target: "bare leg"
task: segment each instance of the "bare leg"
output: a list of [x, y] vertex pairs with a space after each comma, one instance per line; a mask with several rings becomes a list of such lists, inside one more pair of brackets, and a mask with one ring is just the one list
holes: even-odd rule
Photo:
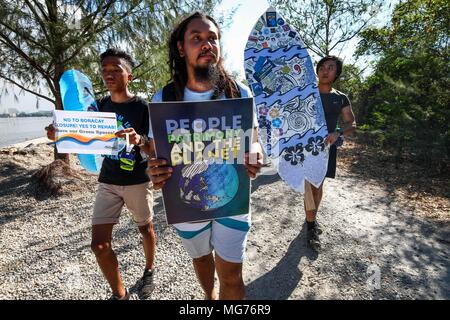
[[94, 225], [92, 229], [92, 237], [91, 248], [95, 255], [99, 266], [104, 276], [108, 282], [114, 295], [121, 297], [125, 296], [126, 292], [123, 282], [120, 275], [117, 258], [111, 246], [113, 224], [105, 224], [101, 225]]
[[143, 244], [146, 261], [146, 265], [145, 268], [150, 270], [153, 269], [154, 260], [156, 248], [156, 239], [153, 226], [153, 223], [150, 222], [150, 223], [144, 226], [139, 227], [139, 230], [143, 238]]
[[323, 183], [321, 184], [319, 188], [317, 188], [310, 184], [309, 182], [305, 181], [305, 189], [304, 204], [306, 216], [306, 221], [311, 222], [315, 221], [316, 219], [317, 211], [320, 205], [323, 193]]
[[208, 254], [208, 255], [198, 258], [193, 259], [193, 263], [196, 274], [198, 279], [201, 286], [204, 291], [206, 300], [216, 300], [217, 296], [214, 287], [214, 277], [215, 269], [214, 258], [212, 253]]
[[242, 276], [242, 263], [233, 263], [223, 260], [220, 256], [216, 254], [215, 257], [216, 267], [219, 279], [220, 285], [220, 295], [219, 293], [220, 300], [241, 300], [245, 299], [245, 288]]
[[314, 194], [312, 188], [315, 188], [307, 181], [305, 181], [304, 207], [306, 215], [306, 219], [309, 223], [315, 220], [315, 216], [317, 211], [317, 207], [315, 203]]

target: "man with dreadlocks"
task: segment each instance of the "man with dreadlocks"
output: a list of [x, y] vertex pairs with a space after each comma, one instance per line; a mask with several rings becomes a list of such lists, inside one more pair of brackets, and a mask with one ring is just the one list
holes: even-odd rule
[[[250, 90], [232, 80], [224, 69], [220, 45], [220, 28], [214, 19], [201, 13], [196, 12], [181, 22], [172, 32], [169, 42], [169, 64], [171, 68], [172, 81], [153, 97], [153, 102], [170, 101], [193, 101], [250, 97]], [[184, 246], [192, 258], [197, 277], [205, 294], [205, 299], [216, 299], [217, 295], [214, 289], [214, 275], [216, 270], [220, 281], [219, 299], [244, 299], [245, 291], [242, 275], [242, 268], [248, 232], [250, 228], [250, 214], [246, 214], [204, 222], [175, 224], [174, 226], [180, 236]], [[161, 188], [170, 177], [172, 170], [164, 159], [150, 159], [148, 171], [155, 189]], [[245, 166], [250, 177], [254, 178], [261, 168], [262, 158], [262, 150], [257, 140], [257, 120], [254, 115], [254, 128], [252, 148], [257, 154], [255, 163], [249, 163], [249, 153], [245, 157]], [[148, 137], [153, 137], [151, 130]], [[215, 255], [211, 254], [214, 249]]]

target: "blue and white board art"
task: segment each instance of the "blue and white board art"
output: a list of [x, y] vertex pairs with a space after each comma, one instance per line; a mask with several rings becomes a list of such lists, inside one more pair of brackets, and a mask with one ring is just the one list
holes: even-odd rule
[[246, 78], [255, 98], [256, 111], [259, 122], [260, 140], [266, 154], [274, 163], [281, 178], [293, 189], [298, 192], [304, 193], [304, 183], [305, 179], [318, 188], [326, 176], [328, 160], [328, 150], [324, 143], [325, 138], [328, 133], [324, 113], [311, 58], [305, 45], [299, 35], [273, 8], [269, 8], [257, 21], [249, 36], [244, 55]]
[[[92, 84], [89, 78], [78, 70], [71, 69], [64, 72], [59, 81], [63, 106], [64, 110], [73, 111], [98, 111], [96, 100], [95, 101]], [[99, 173], [100, 171], [103, 160], [103, 156], [92, 154], [77, 154], [78, 158], [82, 167], [91, 173]]]

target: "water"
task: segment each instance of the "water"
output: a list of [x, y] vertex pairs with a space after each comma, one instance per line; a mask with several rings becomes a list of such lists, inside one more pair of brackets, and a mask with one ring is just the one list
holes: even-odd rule
[[17, 143], [23, 142], [28, 140], [42, 137], [46, 136], [45, 127], [49, 125], [52, 121], [52, 117], [18, 117], [16, 118], [0, 118], [0, 147], [2, 147]]

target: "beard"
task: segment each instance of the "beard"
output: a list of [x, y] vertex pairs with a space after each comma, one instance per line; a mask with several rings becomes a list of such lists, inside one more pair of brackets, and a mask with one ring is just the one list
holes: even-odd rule
[[194, 69], [194, 77], [196, 81], [201, 82], [206, 82], [210, 83], [215, 86], [219, 81], [219, 70], [217, 66], [218, 65], [209, 64], [205, 66], [196, 66]]

